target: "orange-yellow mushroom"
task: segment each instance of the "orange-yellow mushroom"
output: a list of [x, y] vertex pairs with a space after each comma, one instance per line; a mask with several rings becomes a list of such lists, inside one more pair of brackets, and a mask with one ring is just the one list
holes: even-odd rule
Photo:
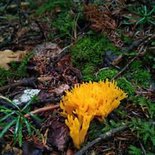
[[97, 82], [93, 82], [85, 83], [78, 85], [75, 86], [71, 91], [67, 91], [65, 96], [61, 99], [60, 106], [63, 111], [62, 110], [62, 115], [66, 117], [66, 121], [65, 122], [68, 127], [69, 127], [70, 131], [70, 135], [76, 148], [80, 149], [80, 145], [84, 142], [91, 120], [95, 117], [99, 118], [101, 120], [105, 119], [108, 115], [110, 113], [119, 106], [121, 100], [127, 97], [127, 94], [117, 86], [115, 82], [109, 82], [107, 79], [104, 83], [103, 81]]

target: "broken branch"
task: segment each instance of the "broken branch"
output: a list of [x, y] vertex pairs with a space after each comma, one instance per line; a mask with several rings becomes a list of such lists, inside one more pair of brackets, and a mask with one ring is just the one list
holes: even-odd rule
[[31, 114], [37, 114], [43, 112], [44, 112], [55, 109], [59, 108], [59, 105], [51, 105], [49, 106], [43, 107], [30, 112], [30, 113], [24, 115], [25, 118], [27, 118], [31, 116]]
[[[145, 52], [143, 52], [143, 47], [145, 43], [145, 45], [149, 43], [150, 43], [151, 40], [155, 38], [155, 35], [151, 35], [153, 36], [148, 36], [144, 39], [140, 41], [136, 44], [137, 46], [137, 47], [141, 44], [143, 44], [140, 49], [136, 56], [131, 59], [123, 69], [119, 72], [117, 72], [119, 73], [115, 75], [112, 79], [113, 80], [117, 78], [129, 67], [132, 62], [136, 60], [140, 55], [141, 57], [141, 54], [145, 55], [143, 54], [146, 53], [146, 47], [145, 50], [144, 48]], [[126, 51], [130, 51], [128, 50], [133, 48], [131, 48], [130, 48]], [[133, 45], [131, 46], [133, 47]]]
[[1, 93], [9, 89], [12, 89], [18, 86], [23, 86], [34, 85], [34, 84], [37, 80], [38, 79], [33, 77], [31, 78], [27, 78], [17, 82], [4, 86], [0, 87], [0, 93]]
[[77, 155], [82, 155], [83, 154], [90, 148], [94, 145], [102, 140], [103, 140], [107, 139], [111, 137], [115, 134], [124, 130], [128, 128], [127, 124], [126, 126], [125, 124], [124, 126], [116, 128], [113, 129], [109, 131], [104, 134], [102, 134], [97, 138], [96, 139], [89, 143], [76, 153], [74, 154]]

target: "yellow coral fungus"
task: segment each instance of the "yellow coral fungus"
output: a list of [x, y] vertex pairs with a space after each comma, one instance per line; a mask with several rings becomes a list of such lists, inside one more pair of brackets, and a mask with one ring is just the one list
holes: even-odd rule
[[102, 120], [109, 115], [108, 114], [112, 112], [113, 110], [119, 106], [121, 100], [127, 97], [127, 94], [123, 92], [124, 91], [119, 88], [118, 88], [115, 82], [109, 82], [107, 79], [105, 82], [99, 81], [101, 82], [94, 82], [84, 83], [80, 85], [76, 85], [71, 91], [67, 91], [61, 102], [60, 101], [60, 106], [63, 111], [62, 114], [66, 117], [67, 117], [66, 121], [66, 125], [69, 127], [70, 131], [70, 135], [73, 140], [75, 147], [80, 148], [80, 145], [84, 142], [91, 120], [95, 117], [100, 118], [98, 119]]

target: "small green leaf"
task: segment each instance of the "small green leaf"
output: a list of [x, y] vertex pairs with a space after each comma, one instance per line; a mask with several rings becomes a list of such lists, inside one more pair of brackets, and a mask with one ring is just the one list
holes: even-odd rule
[[7, 113], [12, 111], [12, 109], [9, 109], [3, 106], [0, 106], [0, 112]]
[[38, 121], [39, 122], [43, 121], [38, 117], [35, 115], [31, 113], [29, 113], [31, 117]]
[[0, 124], [2, 122], [15, 113], [14, 110], [13, 112], [8, 114], [2, 118], [0, 120]]
[[20, 148], [22, 145], [22, 138], [23, 140], [22, 128], [23, 128], [21, 124], [18, 131], [18, 141]]
[[14, 133], [15, 137], [16, 137], [17, 134], [20, 127], [20, 123], [21, 117], [20, 116], [17, 118], [16, 125]]
[[27, 129], [29, 135], [31, 135], [32, 131], [31, 133], [31, 125], [25, 117], [24, 120], [24, 121], [26, 125]]
[[23, 107], [21, 111], [25, 111], [29, 106], [31, 104], [32, 104], [36, 97], [34, 97], [36, 96], [32, 97], [30, 101]]
[[8, 126], [7, 124], [4, 129], [0, 132], [0, 138], [4, 137], [3, 136], [9, 129], [16, 121], [17, 120], [12, 120], [9, 124], [8, 122]]
[[3, 96], [0, 96], [0, 98], [4, 99], [5, 100], [11, 104], [19, 110], [20, 110], [19, 106], [14, 103], [14, 102], [7, 98]]

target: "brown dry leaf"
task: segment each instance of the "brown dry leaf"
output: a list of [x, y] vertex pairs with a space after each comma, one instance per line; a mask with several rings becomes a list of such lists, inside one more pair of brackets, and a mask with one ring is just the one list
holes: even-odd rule
[[99, 31], [103, 31], [101, 32], [105, 31], [114, 30], [118, 27], [117, 26], [116, 22], [112, 16], [112, 11], [111, 13], [108, 9], [104, 8], [101, 9], [100, 7], [93, 5], [85, 5], [85, 13], [87, 20], [89, 20], [91, 22], [91, 26], [94, 30]]
[[50, 123], [49, 129], [47, 137], [47, 141], [48, 145], [53, 145], [51, 146], [58, 147], [56, 148], [60, 151], [64, 151], [65, 147], [66, 149], [66, 144], [68, 143], [69, 137], [69, 131], [67, 127], [64, 123], [61, 122], [56, 119], [53, 119]]
[[19, 38], [23, 36], [27, 34], [25, 33], [28, 33], [29, 29], [26, 27], [22, 27], [24, 28], [19, 29], [16, 35], [17, 35], [18, 39]]
[[44, 75], [52, 71], [49, 69], [51, 68], [50, 63], [51, 65], [51, 62], [54, 58], [55, 57], [61, 53], [61, 49], [57, 46], [59, 45], [49, 42], [47, 42], [36, 46], [33, 51], [34, 52], [34, 56], [32, 62], [33, 60], [33, 64], [35, 64], [35, 69], [40, 75]]
[[69, 90], [70, 86], [66, 84], [64, 84], [60, 85], [57, 89], [56, 87], [53, 91], [58, 95], [62, 95], [64, 91]]
[[4, 39], [1, 35], [0, 37], [0, 42], [1, 44], [4, 40]]
[[68, 149], [66, 153], [66, 155], [74, 155], [75, 154], [73, 150], [69, 149]]
[[4, 152], [1, 154], [9, 154], [10, 153], [11, 155], [11, 151], [13, 155], [14, 154], [22, 155], [22, 150], [15, 147], [13, 147], [9, 144], [7, 144], [3, 150], [2, 152]]
[[[118, 26], [118, 25], [114, 17], [114, 14], [116, 14], [116, 12], [110, 11], [107, 7], [103, 6], [97, 6], [93, 4], [89, 4], [84, 6], [84, 11], [86, 18], [91, 24], [92, 25], [90, 25], [92, 29], [98, 32], [101, 32], [107, 35], [107, 36], [117, 47], [121, 47], [123, 46], [123, 42], [122, 41], [116, 32], [117, 31], [115, 31]], [[120, 13], [120, 10], [119, 11]]]
[[5, 51], [0, 51], [0, 61], [1, 59], [0, 63], [0, 67], [4, 68], [8, 70], [9, 69], [9, 65], [8, 64], [13, 61], [20, 62], [27, 53], [27, 51], [18, 51], [14, 52], [10, 50], [3, 50]]
[[38, 76], [38, 81], [43, 82], [51, 81], [52, 79], [52, 77], [50, 76], [40, 76], [39, 78]]
[[[34, 143], [35, 142], [30, 142], [26, 141], [23, 143], [23, 151], [22, 155], [41, 155], [43, 151], [43, 146], [40, 146]], [[17, 153], [16, 155], [18, 155]]]

